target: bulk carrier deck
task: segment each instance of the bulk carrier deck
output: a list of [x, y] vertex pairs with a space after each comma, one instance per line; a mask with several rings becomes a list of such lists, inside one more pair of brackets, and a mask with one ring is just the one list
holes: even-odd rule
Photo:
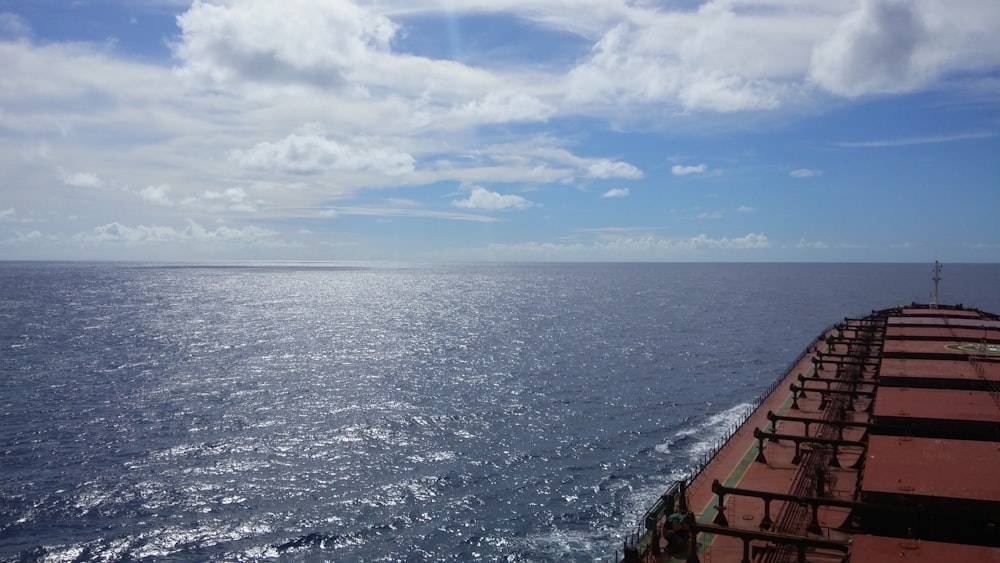
[[1000, 562], [1000, 316], [959, 306], [937, 306], [932, 303], [874, 311], [862, 318], [846, 319], [823, 333], [803, 354], [694, 476], [669, 488], [646, 514], [642, 529], [624, 542], [624, 563], [650, 562], [759, 563], [876, 563], [888, 561], [933, 562]]

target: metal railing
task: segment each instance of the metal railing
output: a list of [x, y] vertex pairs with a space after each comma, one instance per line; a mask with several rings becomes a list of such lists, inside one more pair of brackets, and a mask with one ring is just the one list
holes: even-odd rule
[[[651, 534], [649, 526], [650, 516], [661, 504], [665, 497], [673, 491], [683, 490], [697, 479], [713, 459], [756, 411], [765, 400], [774, 393], [787, 376], [813, 349], [810, 343], [792, 360], [775, 380], [751, 401], [748, 409], [740, 415], [739, 419], [729, 426], [723, 436], [716, 441], [709, 450], [700, 456], [689, 466], [683, 479], [672, 484], [626, 536], [623, 541], [621, 556], [616, 548], [613, 561], [617, 563], [629, 560], [634, 553], [638, 561], [642, 561], [646, 554]], [[828, 333], [837, 327], [839, 323], [833, 323], [822, 330], [812, 342], [820, 341]], [[655, 530], [655, 521], [651, 530]], [[674, 495], [674, 499], [680, 498]]]

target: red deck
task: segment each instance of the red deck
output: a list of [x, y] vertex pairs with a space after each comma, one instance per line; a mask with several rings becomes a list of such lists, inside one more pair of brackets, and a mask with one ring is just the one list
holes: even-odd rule
[[921, 541], [865, 535], [856, 535], [852, 546], [850, 563], [883, 563], [894, 561], [909, 563], [943, 563], [950, 562], [987, 563], [991, 562], [1000, 563], [1000, 548], [926, 541]]
[[[880, 378], [896, 378], [900, 377], [915, 378], [953, 379], [960, 380], [967, 379], [971, 380], [980, 379], [975, 367], [967, 358], [951, 360], [929, 360], [906, 358], [886, 358], [881, 361]], [[1000, 381], [1000, 362], [982, 362], [981, 366], [984, 374], [983, 378], [992, 381]]]
[[886, 338], [917, 338], [966, 341], [979, 342], [984, 338], [992, 341], [1000, 339], [1000, 330], [968, 327], [912, 326], [896, 326], [887, 328]]
[[865, 493], [876, 493], [1000, 502], [1000, 480], [996, 471], [1000, 464], [1000, 444], [992, 442], [885, 436], [870, 436], [861, 491]]
[[917, 308], [903, 308], [900, 314], [904, 317], [928, 317], [953, 318], [981, 318], [980, 312], [975, 310], [956, 309], [938, 308], [940, 309]]
[[984, 328], [1000, 329], [1000, 321], [976, 318], [947, 318], [943, 319], [940, 317], [904, 317], [899, 316], [888, 319], [888, 327], [903, 326], [919, 326], [928, 325], [939, 326], [943, 324], [953, 327], [978, 328]]
[[[1000, 319], [974, 310], [911, 308], [876, 312], [864, 319], [850, 321], [821, 335], [707, 464], [684, 488], [683, 503], [670, 505], [666, 512], [653, 512], [655, 526], [626, 552], [625, 562], [743, 562], [806, 561], [810, 563], [871, 563], [889, 561], [1000, 561], [1000, 538], [995, 529], [1000, 519], [1000, 441], [995, 440], [1000, 419], [1000, 404], [990, 392], [1000, 380], [1000, 346], [988, 342], [1000, 338]], [[697, 548], [673, 555], [666, 554], [665, 515], [690, 509], [691, 530], [697, 533]]]
[[886, 340], [883, 349], [884, 354], [895, 356], [916, 355], [952, 355], [958, 358], [973, 355], [981, 355], [1000, 356], [1000, 345], [985, 346], [975, 339], [963, 340], [955, 339], [950, 341], [944, 340]]
[[1000, 411], [992, 395], [986, 391], [976, 391], [945, 389], [926, 389], [902, 387], [898, 388], [884, 387], [879, 389], [873, 412], [874, 417], [908, 417], [928, 419], [1000, 422]]

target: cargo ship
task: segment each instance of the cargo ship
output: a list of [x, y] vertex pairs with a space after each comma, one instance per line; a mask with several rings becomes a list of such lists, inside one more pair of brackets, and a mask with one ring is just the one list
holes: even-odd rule
[[625, 540], [614, 560], [625, 563], [880, 563], [890, 561], [927, 562], [1000, 562], [1000, 316], [961, 305], [940, 305], [938, 299], [941, 265], [935, 261], [933, 272], [934, 292], [930, 303], [893, 307], [839, 322], [823, 331], [759, 399], [725, 440], [691, 472], [691, 476], [670, 486], [645, 514], [639, 528]]

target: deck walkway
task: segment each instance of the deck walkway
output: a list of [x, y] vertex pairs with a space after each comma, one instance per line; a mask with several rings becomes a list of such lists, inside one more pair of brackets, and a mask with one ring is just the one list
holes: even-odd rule
[[[966, 331], [956, 331], [950, 322], [970, 324], [982, 318], [979, 343], [1000, 338], [1000, 324], [995, 316], [967, 310], [916, 307], [883, 311], [836, 327], [821, 335], [710, 460], [681, 491], [671, 509], [654, 515], [655, 525], [623, 560], [648, 563], [681, 562], [777, 563], [781, 562], [840, 563], [849, 555], [856, 538], [865, 537], [858, 559], [900, 543], [900, 537], [890, 523], [901, 511], [914, 510], [905, 494], [888, 496], [872, 488], [896, 470], [903, 479], [905, 460], [884, 459], [898, 440], [924, 442], [904, 436], [907, 432], [934, 429], [935, 437], [927, 442], [955, 457], [963, 451], [953, 438], [978, 439], [992, 436], [994, 425], [1000, 426], [1000, 395], [995, 391], [1000, 380], [995, 357], [983, 357], [982, 346], [955, 347]], [[886, 350], [892, 351], [892, 374], [906, 375], [905, 383], [926, 376], [927, 386], [939, 388], [946, 379], [934, 367], [963, 365], [963, 377], [979, 380], [991, 392], [920, 390], [915, 396], [960, 397], [975, 404], [968, 421], [940, 422], [941, 412], [961, 419], [963, 415], [937, 404], [914, 401], [906, 414], [918, 423], [904, 426], [899, 417], [880, 418], [871, 414], [877, 409], [879, 385], [899, 384], [891, 377], [880, 383], [879, 369]], [[978, 545], [974, 550], [1000, 562], [1000, 537], [987, 537], [1000, 515], [1000, 503], [989, 500], [961, 506], [963, 495], [944, 494], [947, 498], [918, 497], [920, 502], [936, 503], [943, 511], [972, 509], [975, 515], [949, 529], [929, 527], [917, 521], [908, 534], [924, 534], [927, 539], [958, 541], [969, 534]], [[687, 513], [697, 546], [672, 553], [665, 537], [668, 513]], [[912, 321], [920, 326], [918, 341], [908, 340], [894, 328], [894, 339], [886, 339], [887, 327], [902, 327]], [[972, 455], [1000, 455], [1000, 441], [992, 438], [967, 451]], [[898, 406], [900, 388], [886, 388], [880, 411]], [[863, 471], [867, 463], [874, 470], [866, 489]], [[917, 557], [920, 541], [910, 547], [903, 553]], [[976, 429], [977, 436], [960, 436], [969, 429]]]

